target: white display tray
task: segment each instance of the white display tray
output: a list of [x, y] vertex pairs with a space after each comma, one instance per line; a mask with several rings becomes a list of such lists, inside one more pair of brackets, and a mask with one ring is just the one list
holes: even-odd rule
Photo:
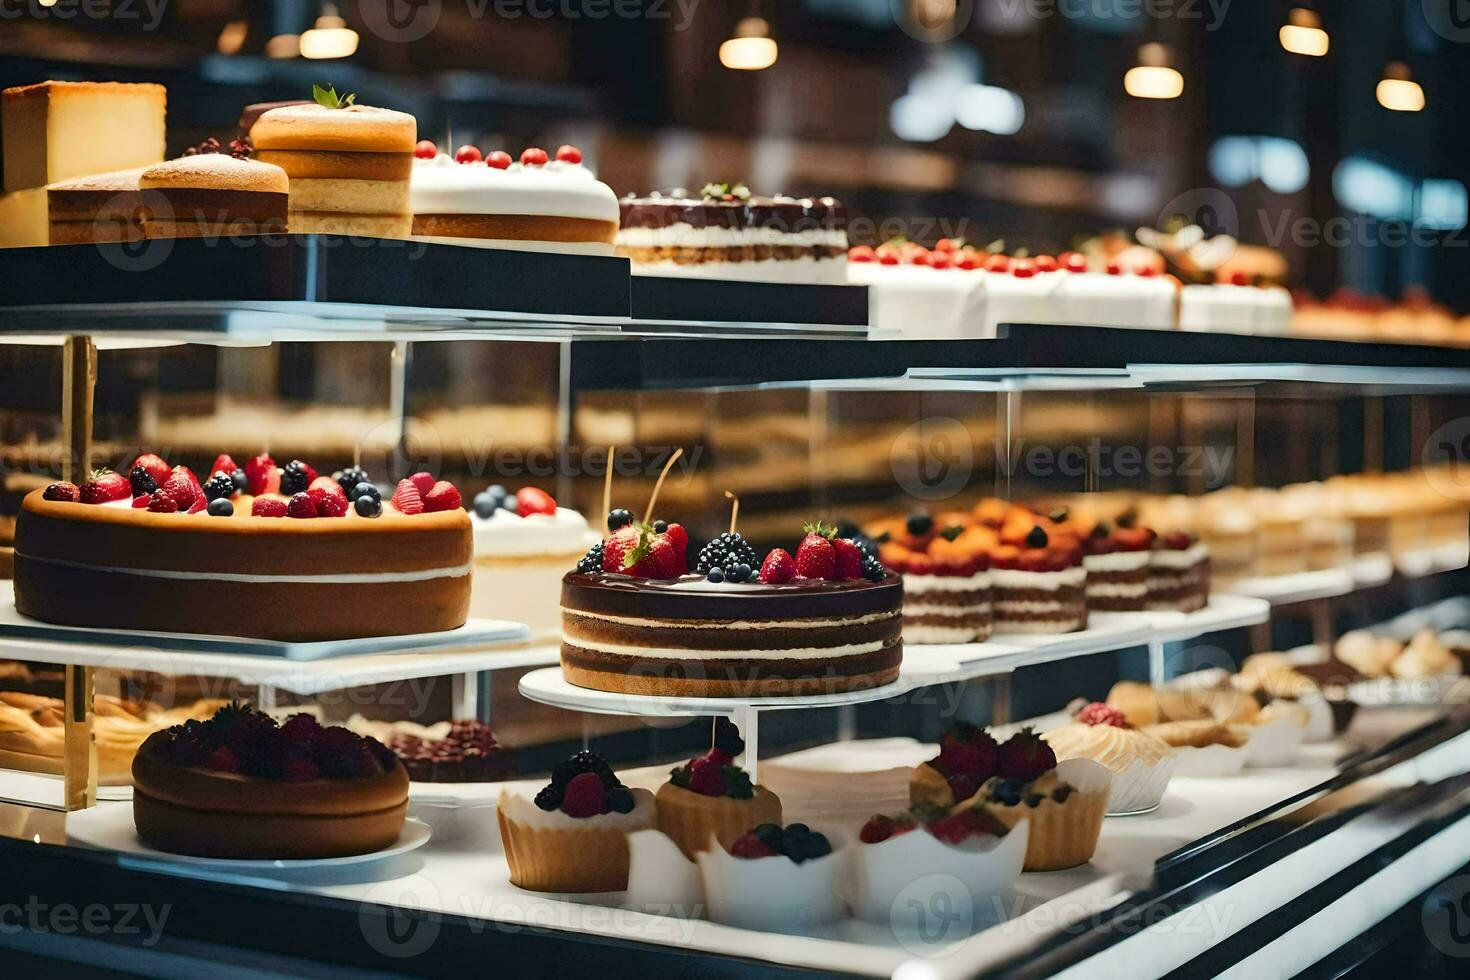
[[1394, 556], [1393, 562], [1398, 571], [1405, 577], [1420, 577], [1454, 570], [1465, 567], [1470, 557], [1470, 552], [1464, 543], [1451, 543], [1434, 547], [1428, 547], [1405, 552]]
[[882, 700], [905, 692], [910, 686], [901, 678], [893, 683], [863, 690], [836, 694], [820, 694], [798, 697], [731, 698], [667, 697], [620, 694], [577, 687], [564, 680], [560, 667], [549, 667], [523, 675], [519, 683], [520, 693], [528, 699], [559, 708], [602, 714], [637, 716], [728, 716], [742, 714], [751, 707], [764, 711], [843, 706]]
[[1285, 605], [1341, 596], [1352, 592], [1357, 587], [1351, 572], [1345, 569], [1325, 569], [1284, 575], [1260, 576], [1231, 582], [1229, 588], [1232, 593], [1264, 599], [1273, 605]]
[[157, 650], [180, 651], [277, 658], [295, 661], [309, 661], [376, 654], [413, 652], [521, 642], [530, 638], [529, 628], [522, 624], [499, 620], [471, 619], [457, 629], [440, 632], [308, 642], [281, 641], [255, 638], [68, 626], [47, 623], [24, 616], [16, 610], [12, 594], [0, 599], [0, 638], [43, 641], [94, 646], [145, 646]]

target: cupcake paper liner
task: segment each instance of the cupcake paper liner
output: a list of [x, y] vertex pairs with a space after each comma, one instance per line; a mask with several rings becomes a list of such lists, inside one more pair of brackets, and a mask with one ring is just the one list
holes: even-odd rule
[[704, 893], [698, 866], [684, 856], [677, 844], [661, 830], [651, 829], [628, 833], [626, 837], [629, 854], [629, 868], [625, 904], [629, 907], [646, 913], [684, 918], [698, 918], [704, 909]]
[[840, 871], [847, 859], [846, 849], [835, 836], [828, 834], [834, 850], [828, 855], [798, 864], [781, 855], [752, 859], [736, 858], [720, 847], [705, 851], [696, 857], [705, 894], [707, 915], [711, 920], [736, 927], [770, 931], [786, 931], [829, 923], [843, 917], [844, 906], [838, 892]]
[[533, 827], [509, 819], [501, 808], [498, 813], [503, 846], [509, 867], [511, 883], [519, 887], [537, 892], [580, 893], [622, 891], [627, 887], [629, 868], [629, 852], [625, 832], [617, 829], [590, 827], [586, 829], [550, 829]]
[[1245, 766], [1249, 752], [1248, 744], [1234, 747], [1223, 744], [1215, 744], [1206, 746], [1180, 746], [1175, 749], [1176, 764], [1173, 778], [1215, 778], [1238, 775]]
[[1135, 759], [1121, 772], [1113, 773], [1107, 808], [1107, 815], [1124, 815], [1144, 812], [1155, 808], [1160, 804], [1169, 782], [1177, 768], [1177, 757], [1172, 753], [1152, 764], [1139, 759]]

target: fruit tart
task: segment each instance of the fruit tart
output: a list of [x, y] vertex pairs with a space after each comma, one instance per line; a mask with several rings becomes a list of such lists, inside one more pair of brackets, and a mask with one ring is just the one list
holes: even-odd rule
[[1113, 524], [1101, 521], [1091, 525], [1081, 537], [1083, 549], [1083, 565], [1086, 571], [1086, 598], [1089, 611], [1139, 611], [1145, 609], [1149, 598], [1148, 581], [1151, 553], [1156, 536], [1152, 529], [1138, 525], [1136, 511], [1129, 510], [1119, 515]]
[[828, 837], [799, 822], [784, 826], [767, 822], [742, 835], [727, 849], [719, 846], [700, 853], [697, 858], [709, 915], [713, 921], [742, 928], [774, 930], [809, 927], [833, 921], [842, 916], [843, 904], [838, 892], [838, 880], [843, 861]]
[[590, 751], [583, 750], [553, 769], [551, 781], [530, 800], [510, 790], [502, 794], [498, 807], [498, 820], [512, 884], [532, 891], [570, 893], [622, 891], [627, 887], [629, 864], [628, 834], [655, 826], [655, 798], [648, 790], [625, 787], [606, 762]]
[[274, 719], [247, 706], [233, 704], [220, 709], [207, 721], [189, 721], [149, 736], [133, 761], [135, 827], [144, 844], [160, 850], [196, 856], [241, 859], [293, 859], [328, 858], [369, 853], [392, 845], [399, 838], [407, 811], [408, 775], [396, 757], [373, 738], [359, 736], [342, 727], [323, 727], [310, 715], [298, 714], [279, 726]]
[[1085, 629], [1087, 624], [1086, 572], [1081, 543], [1045, 517], [1015, 510], [1000, 531], [1000, 543], [991, 554], [996, 634], [1056, 634]]
[[1108, 810], [1111, 814], [1139, 813], [1159, 805], [1177, 763], [1170, 745], [1161, 739], [1130, 724], [1121, 711], [1104, 703], [1093, 702], [1077, 710], [1072, 723], [1045, 733], [1042, 737], [1052, 749], [1058, 759], [1085, 758], [1100, 762], [1113, 773]]
[[769, 789], [753, 785], [745, 771], [733, 764], [734, 757], [745, 748], [734, 725], [724, 719], [716, 719], [715, 743], [708, 752], [671, 771], [670, 780], [657, 791], [657, 827], [676, 843], [688, 859], [713, 846], [728, 847], [754, 827], [761, 824], [780, 824], [782, 811], [780, 800]]
[[[941, 891], [959, 883], [966, 895], [950, 894], [951, 907], [979, 909], [996, 900], [1008, 900], [1022, 868], [1027, 847], [1028, 825], [1024, 822], [1012, 829], [979, 804], [948, 808], [923, 804], [896, 815], [874, 815], [863, 825], [855, 851], [848, 900], [857, 917], [911, 931], [922, 929], [925, 910], [936, 907], [926, 896], [910, 896], [915, 883], [922, 882]], [[919, 906], [899, 898], [919, 897]]]
[[985, 729], [960, 720], [941, 736], [939, 755], [916, 767], [910, 779], [910, 804], [915, 805], [929, 805], [949, 807], [974, 795], [985, 782], [997, 774], [999, 745]]
[[70, 626], [260, 638], [302, 642], [445, 631], [465, 624], [472, 568], [470, 523], [454, 486], [423, 472], [401, 480], [388, 496], [358, 467], [322, 476], [308, 463], [295, 459], [281, 466], [264, 453], [239, 466], [229, 455], [219, 455], [202, 483], [188, 467], [172, 466], [155, 454], [143, 454], [124, 472], [97, 471], [81, 486], [58, 482], [25, 497], [17, 527], [15, 565], [16, 608], [23, 616]]
[[995, 542], [995, 533], [986, 527], [965, 527], [957, 522], [939, 525], [934, 517], [919, 513], [906, 519], [900, 535], [879, 530], [879, 556], [885, 567], [902, 574], [904, 590], [903, 635], [906, 643], [925, 644], [983, 642], [992, 632], [993, 600], [989, 553]]

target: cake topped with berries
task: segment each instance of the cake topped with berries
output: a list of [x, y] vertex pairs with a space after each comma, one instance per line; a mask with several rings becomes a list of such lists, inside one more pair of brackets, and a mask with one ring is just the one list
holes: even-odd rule
[[832, 526], [811, 523], [793, 553], [777, 547], [762, 558], [734, 527], [698, 550], [692, 570], [688, 561], [689, 538], [682, 525], [661, 521], [636, 521], [625, 511], [612, 514], [613, 532], [606, 542], [594, 545], [562, 583], [562, 667], [567, 680], [579, 686], [630, 694], [686, 696], [776, 696], [856, 690], [890, 683], [897, 677], [901, 656], [902, 581], [850, 539], [839, 537]]
[[913, 514], [895, 527], [886, 521], [869, 529], [876, 534], [878, 555], [884, 566], [903, 575], [905, 591], [904, 637], [907, 642], [922, 644], [981, 642], [989, 638], [993, 627], [993, 591], [990, 570], [990, 553], [996, 542], [996, 534], [989, 528], [945, 521], [942, 525], [929, 514]]
[[455, 629], [466, 621], [471, 573], [471, 528], [457, 489], [427, 473], [416, 473], [385, 492], [356, 466], [325, 476], [300, 459], [281, 466], [264, 453], [239, 466], [229, 455], [219, 455], [202, 483], [192, 470], [144, 453], [122, 472], [97, 471], [81, 486], [60, 482], [26, 496], [16, 530], [16, 606], [24, 616], [63, 625], [303, 641], [411, 634]]
[[402, 829], [407, 807], [408, 775], [394, 754], [380, 743], [340, 727], [324, 727], [308, 714], [295, 715], [282, 724], [248, 706], [235, 703], [222, 708], [208, 721], [191, 720], [148, 737], [133, 761], [135, 823], [140, 837], [147, 845], [171, 852], [214, 857], [275, 859], [341, 856], [371, 852], [393, 844]]
[[748, 775], [734, 763], [735, 757], [744, 751], [744, 742], [735, 726], [728, 719], [716, 718], [713, 745], [707, 752], [672, 770], [669, 781], [657, 792], [658, 826], [690, 858], [716, 844], [727, 848], [753, 827], [762, 823], [780, 823], [782, 815], [781, 803], [774, 793], [761, 786], [753, 785]]
[[472, 144], [459, 147], [452, 156], [440, 152], [433, 142], [423, 139], [417, 144], [411, 182], [414, 239], [486, 247], [549, 250], [587, 254], [611, 254], [619, 220], [619, 204], [612, 190], [583, 165], [583, 153], [575, 146], [563, 145], [553, 155], [538, 147], [526, 148], [516, 160], [503, 150], [484, 152]]
[[1045, 517], [1015, 507], [999, 530], [1000, 542], [991, 553], [992, 579], [995, 591], [995, 633], [1066, 633], [1087, 627], [1086, 579], [1081, 542], [1063, 527]]

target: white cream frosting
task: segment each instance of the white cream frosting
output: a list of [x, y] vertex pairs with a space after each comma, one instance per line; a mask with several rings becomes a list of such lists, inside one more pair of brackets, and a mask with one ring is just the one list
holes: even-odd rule
[[903, 638], [906, 643], [919, 644], [936, 644], [972, 642], [989, 634], [990, 627], [962, 626], [945, 626], [926, 624], [922, 625], [905, 625], [903, 632]]
[[1148, 567], [1150, 552], [1146, 550], [1138, 551], [1122, 551], [1084, 556], [1083, 565], [1089, 572], [1104, 572], [1133, 571]]
[[1094, 598], [1132, 598], [1146, 595], [1148, 591], [1147, 579], [1133, 582], [1102, 582], [1089, 580], [1086, 591], [1088, 596]]
[[[619, 231], [617, 245], [628, 248], [652, 248], [667, 247], [690, 248], [720, 248], [759, 245], [802, 247], [824, 246], [845, 249], [849, 246], [845, 229], [813, 228], [791, 230], [775, 227], [749, 227], [736, 229], [719, 227], [696, 227], [684, 221], [666, 226], [626, 228]], [[840, 260], [847, 261], [844, 255]]]
[[423, 581], [441, 578], [456, 578], [471, 575], [472, 565], [467, 565], [399, 572], [349, 573], [325, 572], [321, 574], [301, 575], [275, 574], [252, 574], [124, 567], [21, 555], [30, 561], [50, 564], [59, 566], [149, 578], [194, 581], [202, 580], [232, 582], [244, 584], [382, 584]]
[[989, 572], [981, 571], [968, 576], [947, 576], [904, 573], [903, 580], [906, 595], [916, 595], [935, 592], [942, 593], [969, 592], [991, 588], [991, 578]]
[[904, 612], [905, 616], [935, 616], [947, 618], [958, 618], [968, 616], [988, 614], [992, 608], [992, 603], [988, 601], [978, 603], [958, 606], [954, 605], [905, 602]]
[[1151, 552], [1150, 565], [1156, 568], [1179, 570], [1187, 569], [1203, 561], [1209, 557], [1209, 550], [1203, 543], [1196, 543], [1188, 548], [1179, 550], [1161, 549], [1155, 549]]
[[482, 163], [460, 164], [443, 153], [430, 160], [415, 159], [410, 185], [411, 205], [414, 214], [463, 214], [552, 216], [618, 222], [620, 209], [615, 193], [582, 165], [553, 160], [542, 166], [527, 167], [514, 162], [504, 171]]
[[822, 659], [866, 654], [878, 651], [886, 645], [884, 641], [823, 647], [759, 650], [745, 648], [726, 650], [700, 650], [620, 645], [589, 641], [564, 634], [563, 643], [582, 649], [603, 653], [626, 656], [641, 660], [677, 660], [764, 659], [783, 660]]
[[554, 515], [536, 514], [521, 517], [499, 509], [489, 518], [482, 518], [471, 512], [474, 540], [474, 552], [477, 557], [578, 556], [600, 540], [600, 536], [591, 530], [585, 518], [576, 510], [558, 507]]
[[559, 810], [545, 811], [535, 805], [534, 801], [509, 790], [501, 794], [498, 805], [507, 820], [524, 826], [552, 830], [611, 830], [631, 832], [652, 827], [655, 819], [655, 798], [653, 793], [645, 789], [633, 788], [634, 809], [627, 813], [611, 812], [597, 816], [581, 818], [571, 816]]
[[1036, 589], [1054, 591], [1066, 586], [1083, 586], [1086, 580], [1086, 571], [1085, 566], [1080, 565], [1060, 571], [1034, 571], [1015, 569], [993, 569], [991, 573], [994, 584], [999, 589]]

